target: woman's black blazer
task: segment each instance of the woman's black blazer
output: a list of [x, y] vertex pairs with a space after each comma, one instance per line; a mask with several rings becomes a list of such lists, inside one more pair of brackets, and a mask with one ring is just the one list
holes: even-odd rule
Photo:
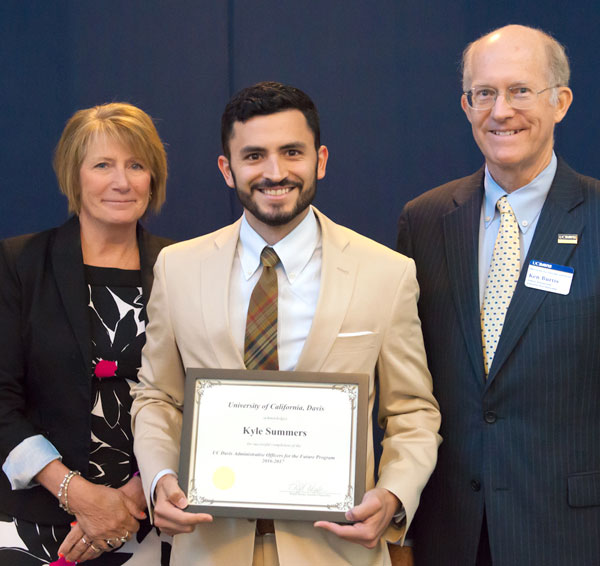
[[[87, 287], [85, 280], [78, 217], [72, 217], [62, 226], [35, 234], [15, 237], [0, 242], [0, 462], [4, 462], [10, 451], [28, 437], [41, 434], [48, 438], [61, 454], [65, 465], [86, 475], [88, 470], [90, 444], [91, 378], [91, 345]], [[6, 475], [0, 472], [0, 512], [30, 521], [48, 524], [66, 523], [73, 518], [58, 508], [57, 499], [42, 487], [12, 491]], [[137, 234], [139, 247], [144, 300], [148, 301], [153, 279], [152, 269], [159, 251], [172, 241], [151, 235], [138, 225]]]

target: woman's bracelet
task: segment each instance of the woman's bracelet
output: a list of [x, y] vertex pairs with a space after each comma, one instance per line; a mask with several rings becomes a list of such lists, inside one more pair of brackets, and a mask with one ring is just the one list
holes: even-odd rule
[[75, 475], [81, 475], [79, 471], [73, 470], [69, 470], [65, 475], [59, 487], [59, 490], [57, 496], [59, 503], [59, 507], [68, 513], [73, 514], [69, 507], [68, 502], [68, 487], [70, 482]]

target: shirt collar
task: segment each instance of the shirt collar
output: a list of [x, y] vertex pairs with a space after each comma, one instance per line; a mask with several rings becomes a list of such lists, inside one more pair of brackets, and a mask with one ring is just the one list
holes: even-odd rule
[[499, 212], [496, 208], [497, 201], [505, 195], [512, 208], [521, 231], [525, 234], [529, 228], [540, 213], [554, 178], [557, 166], [557, 157], [553, 151], [550, 164], [528, 184], [509, 194], [496, 183], [486, 165], [484, 183], [485, 196], [484, 205], [484, 220], [486, 229]]
[[[279, 257], [285, 273], [291, 285], [308, 263], [321, 240], [320, 227], [311, 206], [307, 215], [287, 236], [272, 246]], [[238, 253], [244, 276], [247, 281], [260, 266], [260, 255], [264, 247], [268, 245], [262, 237], [249, 225], [244, 213], [242, 217], [238, 247]]]

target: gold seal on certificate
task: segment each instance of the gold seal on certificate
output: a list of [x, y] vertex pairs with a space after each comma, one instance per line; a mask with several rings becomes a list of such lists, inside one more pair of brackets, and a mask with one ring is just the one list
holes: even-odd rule
[[186, 511], [210, 513], [215, 516], [277, 519], [346, 521], [344, 512], [361, 502], [365, 490], [368, 389], [368, 376], [364, 374], [202, 369], [188, 368], [186, 374], [186, 388], [179, 479], [190, 504]]

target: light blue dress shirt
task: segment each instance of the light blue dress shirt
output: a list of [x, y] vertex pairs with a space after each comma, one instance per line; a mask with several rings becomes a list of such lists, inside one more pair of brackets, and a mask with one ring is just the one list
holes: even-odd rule
[[15, 447], [11, 451], [3, 464], [2, 468], [7, 477], [13, 490], [26, 489], [39, 485], [38, 483], [33, 481], [34, 476], [53, 460], [63, 459], [52, 443], [42, 435], [36, 435], [27, 438]]
[[[509, 194], [495, 182], [486, 165], [485, 171], [484, 186], [485, 193], [481, 212], [479, 236], [479, 292], [480, 306], [483, 302], [483, 297], [493, 254], [494, 245], [497, 237], [500, 224], [500, 213], [496, 207], [496, 202], [505, 195], [512, 208], [519, 226], [521, 250], [521, 269], [523, 267], [541, 212], [555, 175], [557, 166], [557, 159], [554, 151], [549, 165], [536, 177], [528, 184]], [[535, 258], [541, 260], [545, 258]]]

